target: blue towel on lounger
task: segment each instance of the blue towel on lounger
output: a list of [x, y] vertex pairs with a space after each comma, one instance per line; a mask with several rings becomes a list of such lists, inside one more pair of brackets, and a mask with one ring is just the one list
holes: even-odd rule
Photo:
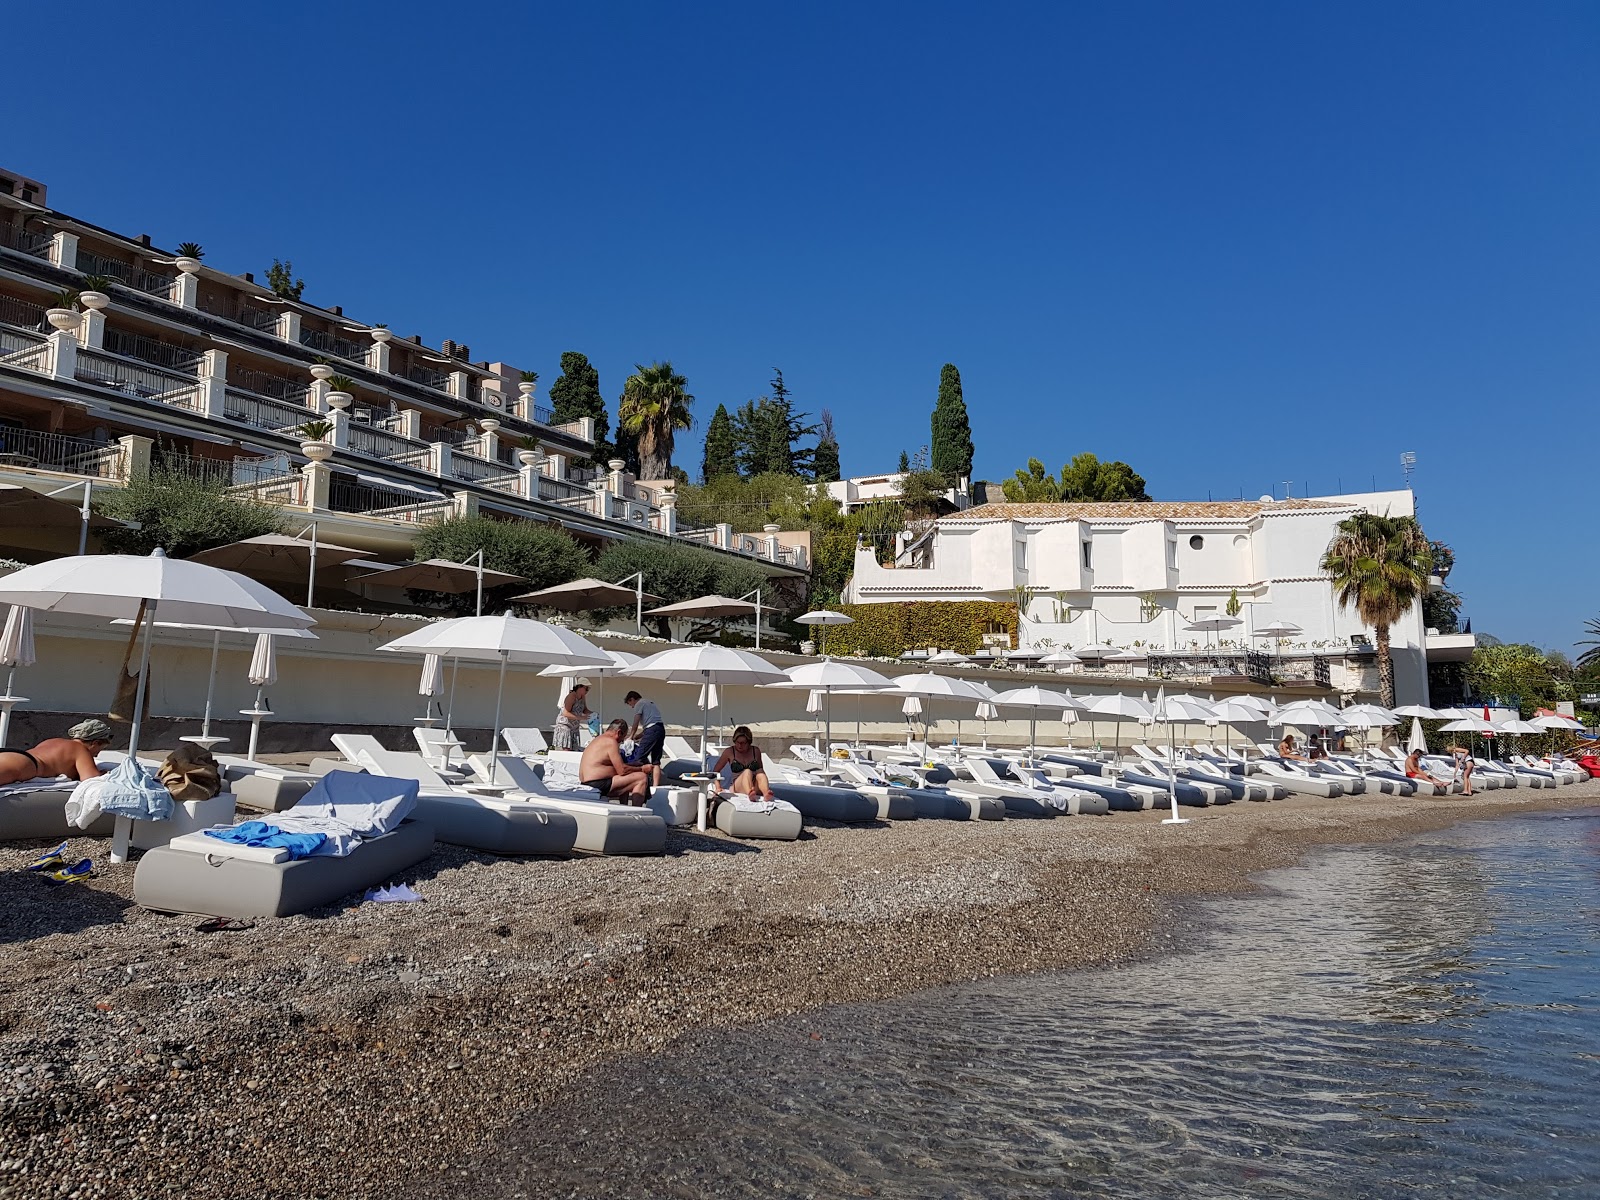
[[325, 835], [318, 833], [291, 833], [261, 821], [248, 821], [229, 828], [204, 830], [207, 836], [229, 843], [257, 847], [285, 849], [291, 859], [302, 859], [315, 855], [329, 839]]

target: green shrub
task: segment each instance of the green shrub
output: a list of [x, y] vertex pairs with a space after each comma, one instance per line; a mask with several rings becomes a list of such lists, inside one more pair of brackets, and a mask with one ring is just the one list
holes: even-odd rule
[[1015, 603], [988, 601], [927, 601], [917, 602], [841, 605], [838, 609], [853, 618], [852, 624], [828, 628], [828, 650], [833, 654], [896, 658], [909, 649], [950, 649], [968, 655], [983, 647], [985, 633], [1005, 632], [1014, 648], [1018, 617]]
[[[768, 576], [757, 564], [730, 554], [722, 553], [685, 543], [632, 538], [614, 544], [602, 551], [593, 567], [597, 578], [614, 582], [642, 570], [645, 591], [661, 597], [665, 605], [714, 593], [738, 598], [759, 587], [764, 589], [763, 604], [772, 604], [773, 620], [780, 618], [780, 608], [766, 597]], [[624, 610], [604, 610], [597, 616], [621, 616]]]
[[175, 558], [185, 558], [206, 549], [282, 530], [283, 520], [277, 509], [244, 497], [229, 494], [221, 481], [198, 478], [156, 467], [146, 479], [131, 480], [123, 488], [106, 492], [94, 507], [105, 516], [140, 523], [140, 529], [113, 528], [101, 531], [101, 543], [109, 552], [144, 555], [159, 547]]
[[[519, 521], [498, 521], [483, 516], [453, 517], [424, 526], [415, 539], [413, 554], [417, 561], [436, 558], [460, 563], [483, 549], [486, 568], [516, 574], [528, 582], [485, 589], [484, 612], [503, 610], [512, 595], [564, 583], [588, 573], [590, 566], [586, 550], [566, 532], [541, 524]], [[456, 594], [412, 592], [414, 600], [462, 615], [473, 613], [476, 603], [475, 592]]]
[[767, 523], [776, 523], [786, 532], [807, 528], [807, 506], [811, 499], [811, 487], [796, 475], [763, 473], [747, 478], [732, 474], [719, 475], [702, 485], [684, 484], [678, 488], [678, 512], [680, 521], [704, 527], [726, 522], [737, 532], [759, 532]]

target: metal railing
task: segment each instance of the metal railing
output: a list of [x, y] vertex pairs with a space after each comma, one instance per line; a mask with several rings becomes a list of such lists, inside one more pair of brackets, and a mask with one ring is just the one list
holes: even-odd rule
[[448, 378], [447, 373], [423, 367], [413, 366], [406, 373], [406, 378], [412, 382], [442, 391], [447, 390]]
[[1319, 686], [1325, 689], [1331, 689], [1331, 666], [1328, 660], [1320, 656], [1313, 656], [1312, 663], [1313, 680]]
[[229, 487], [254, 485], [266, 480], [282, 478], [292, 472], [287, 454], [254, 457], [212, 458], [175, 450], [163, 444], [156, 444], [151, 449], [151, 471], [214, 482]]
[[142, 292], [163, 298], [169, 298], [176, 277], [145, 270], [141, 268], [134, 268], [130, 286]]
[[428, 446], [373, 425], [360, 424], [352, 422], [347, 425], [347, 445], [349, 449], [375, 458], [390, 459], [398, 455], [408, 455], [418, 452], [428, 454]]
[[107, 327], [103, 332], [102, 346], [107, 352], [173, 369], [194, 372], [205, 352], [122, 330]]
[[228, 370], [228, 384], [277, 400], [303, 404], [309, 386], [297, 380], [230, 363]]
[[386, 456], [387, 460], [397, 465], [410, 466], [423, 471], [433, 471], [433, 451], [431, 446], [424, 445], [405, 452]]
[[595, 497], [593, 490], [581, 484], [574, 483], [569, 480], [543, 476], [539, 476], [539, 499], [560, 503], [568, 503], [581, 500], [585, 505], [592, 503]]
[[296, 471], [283, 475], [271, 476], [232, 486], [227, 489], [232, 494], [245, 495], [264, 503], [303, 506], [306, 502], [306, 477]]
[[66, 435], [0, 426], [0, 465], [37, 469], [107, 479], [125, 479], [125, 451], [121, 445]]
[[45, 335], [19, 330], [0, 329], [0, 364], [44, 373], [48, 373], [51, 347]]
[[523, 406], [522, 416], [526, 420], [552, 427], [555, 422], [553, 409], [542, 405], [528, 403]]
[[479, 480], [480, 485], [493, 490], [512, 495], [522, 496], [522, 476], [518, 473], [498, 476]]
[[319, 415], [302, 405], [227, 388], [224, 397], [224, 416], [228, 419], [241, 422], [257, 428], [277, 431], [293, 429], [299, 425], [317, 419]]
[[451, 474], [458, 479], [470, 482], [482, 481], [502, 476], [507, 473], [502, 465], [456, 449], [451, 456]]
[[0, 225], [0, 245], [27, 255], [43, 258], [48, 257], [52, 239], [51, 235], [27, 230], [18, 225], [6, 223]]
[[161, 399], [167, 394], [196, 387], [195, 377], [167, 371], [99, 351], [79, 347], [76, 353], [75, 377], [79, 380], [114, 388], [145, 399]]
[[366, 366], [369, 346], [345, 339], [329, 332], [313, 330], [303, 330], [300, 339], [303, 345], [325, 354], [331, 354]]
[[16, 297], [0, 296], [0, 321], [26, 330], [43, 330], [45, 321], [45, 306]]
[[77, 251], [75, 264], [78, 271], [88, 275], [98, 275], [110, 278], [127, 285], [132, 286], [135, 268], [131, 264], [104, 256], [85, 249], [80, 246]]
[[250, 328], [275, 334], [278, 328], [280, 313], [275, 310], [265, 310], [249, 308], [243, 308], [239, 314], [237, 322]]
[[395, 489], [387, 489], [336, 478], [330, 482], [329, 505], [331, 511], [360, 514], [420, 522], [436, 517], [450, 510], [453, 504], [447, 497], [433, 498]]

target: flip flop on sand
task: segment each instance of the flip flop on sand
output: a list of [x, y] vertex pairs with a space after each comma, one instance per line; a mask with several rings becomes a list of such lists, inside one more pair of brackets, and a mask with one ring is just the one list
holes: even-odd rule
[[255, 927], [254, 920], [220, 917], [213, 917], [202, 922], [195, 927], [198, 932], [228, 932], [248, 930]]
[[64, 866], [68, 847], [67, 841], [63, 840], [58, 846], [43, 852], [37, 857], [26, 865], [25, 870], [36, 872], [49, 870], [54, 871]]
[[59, 884], [84, 881], [94, 877], [96, 873], [91, 859], [85, 858], [76, 863], [51, 871], [43, 876], [47, 884]]

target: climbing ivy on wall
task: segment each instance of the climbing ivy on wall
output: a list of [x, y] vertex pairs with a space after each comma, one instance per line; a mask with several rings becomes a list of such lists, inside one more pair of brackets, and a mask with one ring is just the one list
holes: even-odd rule
[[988, 601], [929, 601], [919, 602], [843, 605], [838, 609], [853, 618], [853, 624], [829, 627], [827, 645], [830, 654], [878, 657], [896, 657], [910, 649], [950, 649], [968, 655], [984, 647], [984, 634], [1005, 633], [1008, 647], [1015, 647], [1019, 612], [1015, 603]]

